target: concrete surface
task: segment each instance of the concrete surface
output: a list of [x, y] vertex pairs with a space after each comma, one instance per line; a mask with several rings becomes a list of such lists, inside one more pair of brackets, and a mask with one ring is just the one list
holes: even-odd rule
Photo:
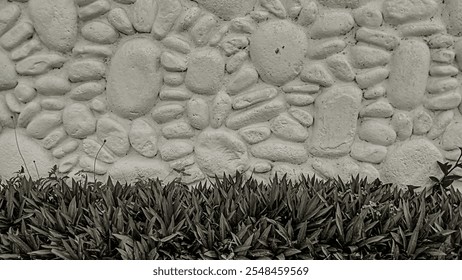
[[108, 175], [121, 180], [131, 181], [144, 176], [157, 176], [166, 181], [179, 176], [184, 183], [193, 184], [211, 177], [240, 171], [264, 181], [278, 172], [295, 179], [302, 173], [328, 178], [340, 176], [345, 179], [357, 174], [394, 183], [429, 186], [429, 175], [441, 176], [435, 160], [456, 160], [462, 141], [461, 93], [459, 80], [462, 61], [462, 1], [450, 0], [226, 0], [0, 0], [0, 176], [7, 178], [23, 164], [16, 145], [14, 128], [30, 174], [44, 175], [55, 163], [62, 174], [96, 173], [101, 180]]

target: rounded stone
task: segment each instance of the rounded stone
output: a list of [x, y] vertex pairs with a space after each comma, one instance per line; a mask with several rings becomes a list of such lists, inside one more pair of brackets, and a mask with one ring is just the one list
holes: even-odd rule
[[110, 24], [115, 27], [118, 31], [127, 35], [132, 35], [136, 32], [135, 31], [125, 10], [121, 8], [114, 8], [108, 13], [107, 17]]
[[308, 131], [297, 121], [288, 114], [284, 113], [273, 119], [270, 123], [271, 130], [273, 134], [282, 139], [291, 141], [296, 142], [304, 142], [308, 137]]
[[402, 140], [404, 140], [408, 138], [412, 135], [413, 129], [413, 122], [411, 118], [404, 112], [398, 112], [393, 115], [393, 116], [390, 123], [397, 135], [397, 139]]
[[206, 47], [207, 48], [202, 48], [195, 51], [190, 54], [187, 73], [185, 79], [185, 86], [192, 91], [199, 94], [211, 95], [217, 93], [219, 90], [224, 76], [225, 64], [223, 57], [217, 49], [210, 48]]
[[461, 15], [462, 11], [462, 2], [459, 0], [446, 0], [445, 2], [444, 0], [443, 17], [443, 21], [446, 23], [448, 32], [451, 35], [458, 36], [462, 35], [462, 19]]
[[73, 62], [69, 65], [68, 76], [69, 76], [69, 80], [75, 83], [80, 82], [96, 80], [99, 80], [103, 78], [106, 72], [106, 64], [102, 62], [95, 59], [80, 59], [82, 60], [77, 60]]
[[384, 123], [377, 120], [368, 120], [364, 121], [359, 129], [358, 134], [360, 139], [367, 141], [371, 143], [384, 146], [388, 146], [394, 143], [397, 137], [396, 133], [390, 125]]
[[98, 120], [96, 132], [97, 132], [97, 137], [102, 141], [106, 141], [106, 146], [118, 156], [125, 156], [129, 150], [130, 146], [128, 134], [124, 127], [120, 123], [115, 120], [108, 117], [103, 117]]
[[118, 38], [118, 34], [116, 30], [110, 25], [98, 21], [94, 21], [86, 24], [82, 27], [81, 32], [82, 36], [89, 41], [101, 44], [111, 44], [115, 42]]
[[129, 134], [129, 140], [131, 145], [137, 152], [146, 157], [150, 158], [154, 157], [157, 153], [157, 133], [146, 121], [141, 119], [136, 119], [138, 120], [133, 121]]
[[431, 176], [439, 177], [441, 175], [440, 170], [437, 164], [437, 161], [442, 161], [443, 158], [439, 150], [429, 141], [425, 139], [415, 139], [396, 144], [390, 149], [384, 162], [381, 168], [381, 178], [384, 183], [393, 183], [403, 185], [410, 185], [424, 187], [428, 187], [433, 185], [432, 181], [428, 178]]
[[[37, 173], [35, 169], [34, 162], [35, 161], [40, 177], [47, 177], [49, 172], [55, 163], [50, 153], [39, 145], [38, 143], [29, 137], [25, 136], [19, 129], [17, 132], [18, 141], [22, 155], [32, 178], [37, 179]], [[15, 139], [15, 133], [13, 129], [5, 130], [0, 133], [0, 158], [2, 159], [0, 162], [0, 179], [10, 179], [24, 164], [18, 151]]]
[[164, 180], [169, 174], [171, 169], [166, 163], [160, 160], [155, 159], [147, 158], [137, 155], [130, 155], [116, 161], [116, 163], [109, 168], [108, 173], [111, 178], [116, 181], [123, 182], [131, 183], [135, 182], [139, 179], [157, 179]]
[[172, 103], [174, 104], [167, 104], [158, 106], [152, 111], [151, 115], [153, 119], [153, 120], [160, 124], [162, 124], [180, 118], [185, 110], [184, 106], [180, 104]]
[[4, 52], [0, 50], [0, 90], [4, 90], [13, 88], [17, 85], [18, 81], [18, 77], [16, 73], [14, 64], [13, 63]]
[[348, 33], [352, 29], [354, 25], [354, 20], [351, 14], [345, 11], [331, 11], [320, 14], [318, 18], [314, 23], [311, 29], [311, 39], [318, 39], [330, 37], [334, 37]]
[[44, 75], [37, 79], [35, 83], [35, 88], [37, 91], [37, 93], [47, 96], [63, 95], [71, 90], [71, 84], [68, 79], [59, 76], [51, 75]]
[[283, 85], [296, 77], [301, 72], [303, 65], [303, 60], [308, 48], [307, 38], [303, 30], [299, 27], [288, 21], [282, 20], [274, 20], [262, 24], [251, 37], [250, 42], [250, 56], [258, 73], [265, 82], [275, 85]]
[[209, 110], [207, 102], [203, 99], [202, 98], [198, 98], [192, 97], [187, 104], [186, 109], [186, 114], [188, 118], [190, 125], [195, 128], [201, 130], [205, 129], [209, 124]]
[[42, 139], [46, 137], [52, 130], [61, 124], [62, 120], [61, 113], [50, 112], [48, 111], [43, 111], [32, 119], [30, 123], [27, 126], [26, 130], [28, 135], [37, 139]]
[[404, 110], [412, 110], [423, 102], [425, 92], [429, 73], [430, 61], [430, 52], [428, 47], [424, 42], [415, 40], [404, 40], [399, 46], [392, 57], [390, 64], [391, 69], [388, 82], [387, 96], [390, 103], [396, 108]]
[[194, 151], [194, 146], [191, 141], [187, 140], [180, 139], [176, 139], [174, 140], [170, 140], [165, 143], [161, 146], [160, 151], [161, 158], [165, 161], [170, 161], [179, 159], [184, 157], [190, 154]]
[[378, 9], [376, 9], [371, 6], [367, 5], [354, 10], [353, 13], [354, 18], [356, 22], [359, 26], [374, 28], [380, 27], [383, 21], [383, 17], [381, 11]]
[[431, 17], [436, 11], [438, 7], [437, 3], [433, 0], [386, 0], [383, 5], [383, 11], [385, 19], [389, 22], [393, 24], [400, 24], [412, 21], [416, 21], [425, 19]]
[[69, 51], [73, 48], [77, 38], [77, 12], [73, 0], [62, 0], [58, 1], [54, 0], [29, 0], [29, 13], [35, 29], [42, 42], [50, 49], [65, 52]]
[[462, 122], [452, 122], [452, 123], [448, 125], [442, 137], [442, 148], [446, 150], [450, 150], [457, 149], [461, 147], [462, 147]]
[[423, 110], [419, 110], [415, 112], [413, 122], [413, 133], [416, 135], [421, 135], [425, 134], [430, 130], [433, 125], [433, 120], [430, 114], [427, 112]]
[[204, 173], [210, 176], [216, 176], [221, 177], [224, 173], [228, 175], [233, 175], [236, 171], [243, 172], [249, 168], [249, 156], [247, 150], [246, 144], [233, 132], [225, 130], [206, 130], [199, 135], [196, 142], [195, 153], [196, 162]]
[[318, 0], [319, 3], [327, 7], [334, 8], [357, 8], [366, 3], [370, 1], [371, 0]]
[[252, 155], [258, 158], [270, 160], [276, 162], [283, 162], [295, 164], [302, 164], [308, 160], [308, 154], [305, 148], [302, 144], [285, 141], [281, 140], [269, 139], [269, 140], [256, 144], [251, 147], [251, 151]]
[[251, 144], [255, 144], [263, 141], [269, 138], [271, 134], [271, 131], [268, 125], [259, 124], [255, 124], [241, 129], [239, 132], [240, 136], [247, 142]]
[[73, 104], [69, 105], [63, 110], [63, 125], [68, 135], [75, 138], [83, 138], [94, 133], [96, 129], [96, 120], [92, 113], [88, 107], [82, 104], [78, 103]]
[[27, 84], [23, 83], [18, 83], [14, 90], [14, 94], [17, 99], [22, 102], [26, 103], [31, 101], [35, 98], [37, 94], [35, 89]]
[[225, 20], [230, 20], [237, 17], [244, 16], [252, 11], [257, 0], [197, 0], [196, 2], [203, 7], [221, 18]]
[[109, 107], [112, 111], [121, 116], [126, 118], [133, 119], [143, 115], [153, 108], [158, 98], [159, 91], [162, 83], [162, 75], [159, 69], [160, 49], [154, 41], [146, 38], [137, 38], [126, 42], [119, 48], [112, 59], [109, 71], [107, 86], [107, 96]]

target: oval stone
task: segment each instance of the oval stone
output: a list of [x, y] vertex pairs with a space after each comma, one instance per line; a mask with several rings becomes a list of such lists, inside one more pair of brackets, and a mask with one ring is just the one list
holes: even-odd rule
[[462, 17], [460, 16], [462, 12], [462, 1], [458, 0], [446, 0], [445, 2], [444, 0], [443, 17], [443, 21], [446, 23], [448, 32], [450, 35], [459, 36], [462, 34]]
[[406, 23], [406, 22], [423, 20], [429, 18], [437, 11], [438, 5], [434, 0], [386, 0], [383, 5], [383, 13], [386, 20], [391, 23], [396, 25]]
[[153, 108], [157, 100], [162, 80], [162, 75], [159, 69], [159, 59], [161, 52], [157, 44], [153, 41], [146, 38], [136, 38], [125, 43], [118, 49], [113, 58], [110, 66], [107, 85], [107, 93], [108, 103], [111, 110], [120, 116], [130, 119], [134, 119], [143, 115]]
[[203, 7], [218, 16], [225, 20], [230, 20], [236, 17], [243, 16], [250, 12], [254, 7], [256, 0], [197, 0], [196, 2]]
[[66, 107], [63, 111], [63, 124], [64, 128], [68, 135], [75, 138], [83, 138], [89, 135], [94, 133], [96, 129], [96, 120], [88, 107], [82, 104], [78, 103], [74, 103]]
[[381, 178], [384, 183], [391, 183], [405, 185], [409, 185], [425, 187], [431, 187], [434, 183], [430, 178], [430, 176], [441, 177], [441, 172], [436, 162], [443, 160], [441, 153], [433, 143], [426, 139], [421, 138], [402, 142], [391, 147], [384, 162], [381, 167]]
[[192, 91], [199, 94], [211, 95], [217, 93], [220, 88], [224, 76], [225, 64], [224, 59], [218, 50], [210, 48], [202, 48], [192, 53], [189, 59], [187, 72], [185, 80], [186, 87]]
[[17, 84], [17, 79], [18, 77], [16, 73], [14, 64], [12, 62], [4, 52], [0, 50], [0, 90], [10, 89], [15, 87]]
[[38, 35], [41, 40], [48, 48], [59, 51], [64, 52], [70, 51], [73, 47], [77, 38], [77, 12], [73, 0], [29, 0], [29, 10], [30, 16]]
[[87, 40], [97, 43], [102, 44], [110, 44], [115, 43], [119, 36], [118, 33], [112, 26], [102, 22], [97, 21], [93, 21], [86, 24], [82, 27], [81, 32], [82, 36]]
[[391, 68], [388, 87], [387, 96], [391, 104], [396, 108], [404, 110], [412, 110], [422, 103], [427, 84], [430, 62], [430, 52], [428, 46], [423, 42], [415, 40], [402, 41], [402, 42], [393, 55], [391, 61]]
[[357, 128], [357, 121], [361, 105], [361, 98], [362, 92], [357, 86], [340, 86], [334, 87], [322, 93], [315, 101], [315, 118], [312, 136], [309, 145], [310, 152], [314, 155], [322, 157], [335, 156], [342, 156], [349, 153], [354, 140]]
[[303, 65], [303, 60], [307, 51], [307, 37], [301, 28], [285, 20], [275, 20], [262, 24], [252, 36], [250, 40], [250, 55], [258, 72], [263, 80], [268, 83], [275, 85], [282, 85], [295, 78], [301, 72]]

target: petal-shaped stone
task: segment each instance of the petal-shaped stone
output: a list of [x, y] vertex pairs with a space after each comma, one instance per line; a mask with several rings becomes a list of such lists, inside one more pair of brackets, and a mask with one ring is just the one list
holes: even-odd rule
[[37, 139], [43, 139], [50, 132], [55, 128], [62, 123], [61, 113], [49, 112], [45, 111], [36, 116], [32, 120], [28, 125], [26, 130], [28, 135]]
[[283, 113], [272, 120], [270, 124], [271, 129], [274, 134], [275, 135], [282, 139], [297, 142], [301, 142], [305, 141], [308, 137], [308, 132], [299, 122], [294, 119], [287, 113]]
[[224, 122], [232, 110], [232, 101], [230, 96], [224, 92], [219, 92], [216, 96], [211, 103], [210, 114], [211, 115], [210, 122], [211, 127], [216, 128], [220, 127]]
[[4, 6], [3, 5], [1, 10], [0, 11], [0, 36], [2, 35], [10, 29], [11, 29], [16, 22], [19, 18], [21, 14], [21, 10], [19, 6], [15, 4], [8, 4]]
[[31, 19], [38, 34], [42, 42], [51, 49], [63, 52], [66, 52], [71, 50], [75, 43], [77, 38], [77, 13], [76, 8], [72, 0], [29, 0], [29, 11]]
[[155, 38], [159, 40], [165, 37], [172, 28], [182, 11], [182, 5], [179, 0], [159, 0], [159, 7], [158, 12], [153, 25], [152, 32]]
[[157, 100], [162, 80], [162, 75], [159, 69], [159, 58], [161, 53], [157, 44], [152, 40], [145, 38], [137, 38], [126, 42], [119, 48], [112, 59], [109, 71], [107, 86], [107, 96], [110, 109], [120, 116], [131, 119], [142, 116], [154, 107]]
[[134, 27], [138, 32], [142, 32], [147, 33], [151, 32], [154, 22], [158, 9], [158, 1], [154, 0], [137, 0], [133, 6], [133, 18], [132, 22]]
[[136, 119], [138, 120], [133, 121], [129, 134], [129, 140], [131, 145], [137, 152], [146, 157], [153, 158], [157, 153], [157, 135], [155, 130], [145, 120], [141, 119]]
[[202, 130], [206, 128], [209, 124], [209, 110], [207, 102], [203, 99], [201, 98], [197, 98], [193, 97], [187, 104], [186, 108], [186, 112], [191, 126], [197, 129]]
[[82, 143], [82, 147], [85, 153], [92, 157], [102, 161], [106, 163], [113, 163], [116, 161], [116, 157], [106, 148], [102, 145], [105, 143], [99, 143], [101, 142], [92, 139], [86, 138], [88, 139], [84, 139]]
[[130, 146], [128, 134], [124, 127], [119, 123], [115, 120], [108, 117], [103, 117], [98, 120], [96, 130], [98, 138], [102, 141], [106, 140], [106, 146], [114, 153], [119, 156], [125, 156], [129, 150]]
[[443, 149], [448, 150], [458, 149], [458, 148], [462, 147], [462, 122], [452, 122], [446, 129], [443, 135], [442, 140], [442, 145]]
[[56, 54], [49, 53], [51, 54], [39, 54], [28, 57], [21, 61], [16, 64], [16, 70], [18, 74], [25, 75], [38, 75], [46, 73], [52, 69], [61, 67], [68, 59], [60, 55]]

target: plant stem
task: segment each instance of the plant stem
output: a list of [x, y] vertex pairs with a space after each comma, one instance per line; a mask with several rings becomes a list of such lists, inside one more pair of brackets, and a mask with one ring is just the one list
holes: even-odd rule
[[18, 152], [24, 164], [26, 170], [29, 176], [30, 178], [31, 176], [31, 175], [29, 171], [25, 160], [23, 156], [20, 148], [18, 139], [17, 134], [16, 127], [17, 129], [17, 124], [13, 116], [11, 116], [11, 120], [12, 119], [14, 124], [14, 128], [15, 140]]
[[102, 149], [106, 143], [106, 138], [103, 142], [103, 143], [99, 149], [95, 156], [94, 165], [94, 181], [96, 184], [96, 162], [99, 154]]

